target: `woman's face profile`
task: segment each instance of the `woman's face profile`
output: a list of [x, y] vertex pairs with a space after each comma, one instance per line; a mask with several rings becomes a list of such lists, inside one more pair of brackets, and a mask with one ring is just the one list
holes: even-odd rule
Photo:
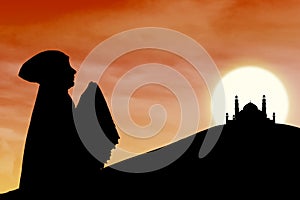
[[76, 72], [75, 68], [74, 70], [70, 64], [69, 60], [65, 61], [67, 62], [61, 63], [65, 66], [62, 66], [64, 70], [63, 69], [62, 79], [63, 83], [67, 88], [68, 89], [74, 86], [74, 81]]

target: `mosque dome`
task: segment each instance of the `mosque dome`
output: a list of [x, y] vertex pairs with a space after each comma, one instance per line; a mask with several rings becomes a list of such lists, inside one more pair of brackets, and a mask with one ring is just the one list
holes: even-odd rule
[[244, 111], [258, 111], [258, 109], [256, 105], [250, 102], [251, 103], [246, 104], [243, 108]]

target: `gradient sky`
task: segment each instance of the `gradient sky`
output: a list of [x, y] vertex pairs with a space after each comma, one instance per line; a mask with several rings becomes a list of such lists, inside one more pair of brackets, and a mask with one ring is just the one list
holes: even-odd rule
[[[40, 51], [48, 49], [57, 49], [61, 50], [70, 56], [71, 65], [78, 70], [85, 58], [96, 45], [113, 35], [133, 28], [148, 27], [161, 27], [176, 30], [192, 38], [204, 47], [216, 64], [222, 76], [232, 70], [245, 65], [255, 65], [270, 71], [280, 79], [286, 88], [289, 96], [290, 108], [286, 123], [300, 127], [300, 119], [298, 118], [300, 97], [299, 89], [300, 39], [300, 3], [296, 0], [277, 1], [273, 0], [221, 0], [217, 1], [203, 0], [164, 0], [94, 1], [88, 0], [71, 2], [54, 0], [48, 2], [31, 0], [25, 1], [10, 0], [1, 3], [0, 12], [0, 157], [0, 193], [18, 187], [24, 143], [37, 91], [38, 85], [26, 82], [17, 77], [20, 66], [29, 58]], [[209, 94], [203, 80], [195, 75], [186, 61], [178, 56], [169, 53], [156, 50], [145, 50], [130, 53], [119, 58], [111, 65], [107, 75], [99, 82], [109, 103], [111, 99], [113, 85], [122, 74], [137, 65], [149, 62], [157, 62], [173, 67], [188, 78], [197, 95], [201, 112], [201, 124], [199, 121], [199, 130], [207, 128], [210, 121]], [[148, 140], [139, 140], [120, 132], [121, 138], [119, 146], [135, 153], [141, 152], [169, 142], [178, 126], [178, 103], [171, 92], [159, 86], [146, 86], [136, 91], [130, 103], [130, 108], [133, 120], [140, 125], [147, 125], [150, 120], [147, 113], [150, 106], [158, 102], [166, 107], [168, 118], [166, 125], [158, 135]], [[136, 74], [137, 78], [142, 78], [142, 74]], [[168, 74], [159, 74], [166, 77]]]

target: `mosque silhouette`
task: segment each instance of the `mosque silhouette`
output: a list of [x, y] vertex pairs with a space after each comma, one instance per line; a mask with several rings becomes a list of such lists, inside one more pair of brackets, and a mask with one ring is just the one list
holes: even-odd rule
[[275, 124], [275, 112], [273, 112], [273, 117], [274, 118], [270, 119], [267, 117], [266, 108], [266, 97], [267, 96], [263, 95], [262, 102], [262, 110], [259, 110], [257, 106], [250, 101], [249, 103], [245, 105], [241, 111], [239, 109], [239, 103], [238, 96], [235, 96], [235, 112], [232, 118], [232, 120], [229, 120], [229, 115], [230, 114], [226, 113], [226, 123], [227, 125], [238, 124], [245, 124], [249, 123], [264, 124]]

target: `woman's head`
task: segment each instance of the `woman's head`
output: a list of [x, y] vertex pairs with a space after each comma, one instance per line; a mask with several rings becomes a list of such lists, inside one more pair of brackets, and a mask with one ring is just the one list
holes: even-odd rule
[[22, 66], [19, 72], [19, 76], [25, 80], [31, 82], [35, 82], [41, 84], [45, 84], [49, 85], [69, 88], [74, 85], [74, 76], [76, 72], [70, 65], [69, 60], [69, 56], [60, 51], [56, 50], [48, 50], [39, 53], [34, 56], [25, 62]]

